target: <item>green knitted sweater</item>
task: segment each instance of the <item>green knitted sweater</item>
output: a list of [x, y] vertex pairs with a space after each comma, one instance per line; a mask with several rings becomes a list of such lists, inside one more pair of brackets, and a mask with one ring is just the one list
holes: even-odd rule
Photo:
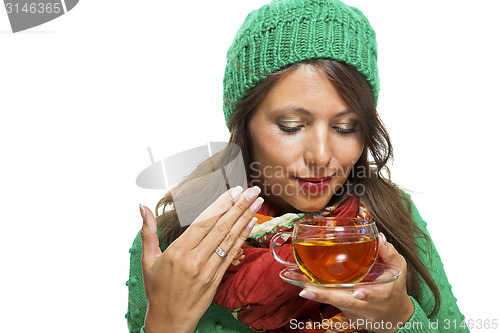
[[[398, 333], [411, 332], [469, 332], [468, 328], [461, 325], [464, 319], [457, 305], [457, 301], [453, 294], [447, 278], [439, 255], [432, 241], [429, 243], [420, 241], [420, 245], [423, 251], [419, 254], [424, 264], [430, 268], [430, 272], [436, 282], [441, 295], [441, 305], [437, 314], [429, 318], [425, 314], [431, 312], [434, 304], [434, 298], [426, 284], [421, 287], [421, 300], [420, 305], [412, 298], [415, 310], [405, 327], [397, 331]], [[140, 232], [136, 237], [130, 250], [130, 275], [127, 284], [129, 292], [128, 310], [125, 316], [128, 323], [129, 332], [144, 332], [143, 324], [146, 312], [147, 303], [144, 292], [141, 264], [140, 258], [142, 250]], [[224, 332], [255, 332], [247, 326], [239, 322], [224, 308], [212, 303], [198, 324], [196, 333]], [[413, 219], [422, 230], [428, 234], [426, 225], [412, 202]]]

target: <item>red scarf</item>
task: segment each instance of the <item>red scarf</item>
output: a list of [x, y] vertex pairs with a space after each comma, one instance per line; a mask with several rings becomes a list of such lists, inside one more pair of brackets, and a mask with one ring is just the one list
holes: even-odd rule
[[[297, 332], [318, 333], [328, 331], [324, 328], [319, 328], [319, 323], [329, 319], [329, 329], [341, 326], [331, 326], [336, 322], [347, 322], [345, 315], [338, 309], [333, 306], [305, 299], [298, 295], [302, 288], [287, 283], [280, 278], [279, 274], [285, 267], [274, 259], [269, 249], [269, 241], [275, 233], [293, 228], [293, 221], [285, 226], [278, 226], [272, 230], [259, 235], [243, 245], [238, 256], [234, 260], [227, 270], [218, 289], [213, 301], [217, 304], [230, 310], [235, 318], [257, 331], [282, 333]], [[321, 211], [324, 216], [371, 218], [365, 207], [356, 196], [352, 196], [332, 207], [328, 207]], [[282, 258], [288, 261], [295, 262], [289, 241], [276, 249], [276, 253]], [[258, 219], [257, 226], [274, 218], [265, 214], [275, 210], [264, 204], [256, 215]], [[346, 330], [337, 330], [337, 332], [353, 332], [358, 330], [351, 327]], [[312, 327], [312, 323], [316, 323], [316, 329], [299, 329], [295, 327]], [[305, 214], [290, 214], [296, 216], [295, 220]]]

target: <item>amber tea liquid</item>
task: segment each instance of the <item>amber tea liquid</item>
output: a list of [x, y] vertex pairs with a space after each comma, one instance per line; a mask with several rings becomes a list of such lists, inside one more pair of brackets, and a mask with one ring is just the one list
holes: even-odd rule
[[370, 270], [376, 259], [379, 239], [359, 234], [357, 235], [345, 235], [334, 238], [308, 238], [295, 240], [293, 244], [293, 250], [295, 258], [301, 270], [311, 279], [315, 282], [322, 283], [355, 283], [361, 281]]

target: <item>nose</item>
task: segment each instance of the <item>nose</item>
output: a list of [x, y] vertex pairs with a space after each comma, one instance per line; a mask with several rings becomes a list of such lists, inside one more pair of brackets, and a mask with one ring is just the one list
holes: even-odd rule
[[[330, 145], [327, 131], [318, 130], [313, 132], [311, 136], [307, 138], [307, 142], [305, 142], [305, 148], [304, 159], [307, 166], [313, 168], [324, 168], [328, 166], [332, 158], [332, 150]], [[318, 174], [317, 176], [322, 176], [322, 174]], [[324, 169], [323, 172], [327, 172]]]

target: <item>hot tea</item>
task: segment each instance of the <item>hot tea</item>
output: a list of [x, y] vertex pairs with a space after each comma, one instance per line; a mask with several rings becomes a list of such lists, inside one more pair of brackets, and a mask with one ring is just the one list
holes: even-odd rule
[[300, 269], [313, 281], [319, 283], [354, 283], [358, 282], [368, 273], [376, 259], [378, 246], [378, 238], [362, 235], [341, 235], [343, 236], [326, 239], [324, 238], [312, 238], [296, 239], [293, 244], [294, 255]]
[[[290, 267], [298, 267], [308, 279], [315, 283], [322, 284], [348, 284], [360, 282], [369, 273], [375, 262], [378, 255], [378, 231], [374, 221], [355, 218], [333, 217], [320, 217], [308, 216], [301, 220], [297, 220], [292, 233], [288, 232], [277, 232], [271, 240], [270, 248], [273, 256], [279, 262]], [[292, 235], [291, 241], [295, 262], [288, 262], [276, 254], [275, 249], [278, 245], [277, 241], [280, 237], [285, 240]]]

